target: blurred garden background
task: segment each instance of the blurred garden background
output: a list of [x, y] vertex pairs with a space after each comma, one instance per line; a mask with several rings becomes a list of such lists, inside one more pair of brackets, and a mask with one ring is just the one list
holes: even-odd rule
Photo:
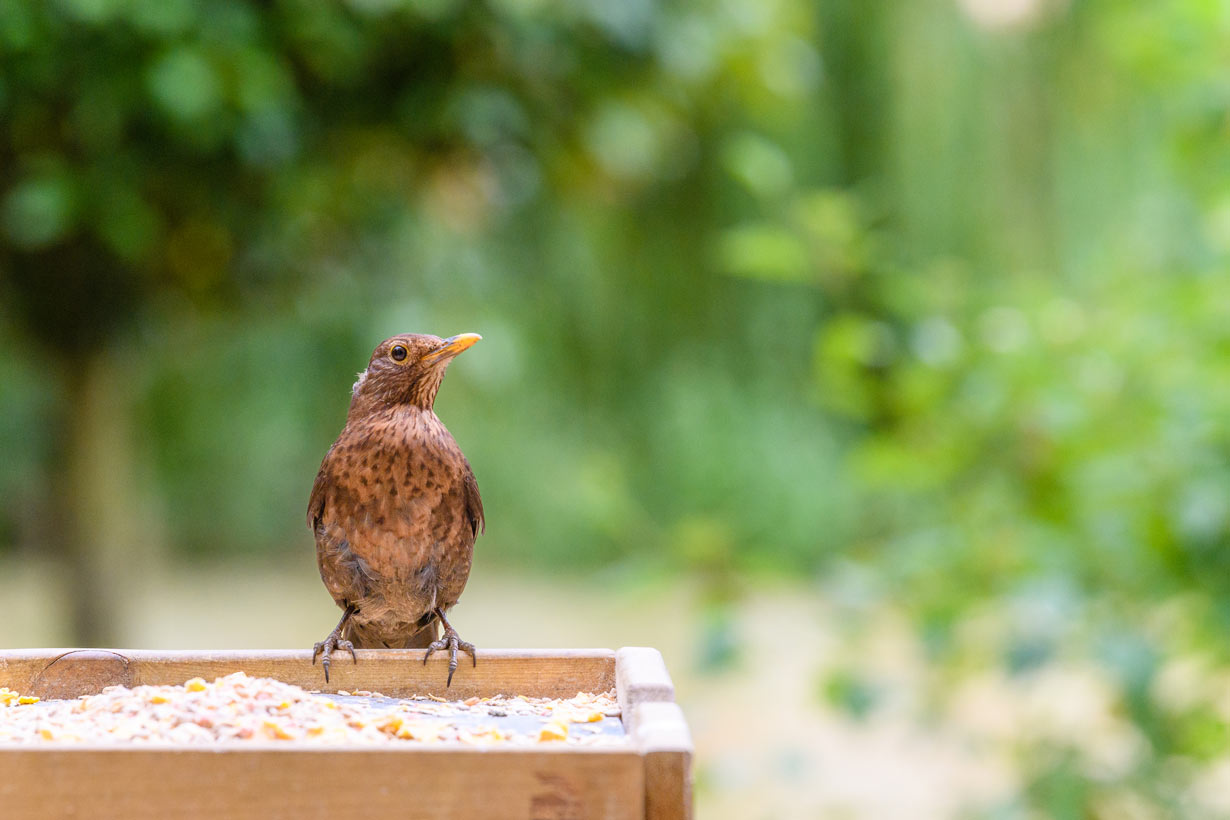
[[396, 332], [483, 333], [484, 341], [454, 363], [436, 406], [477, 472], [488, 514], [469, 588], [452, 620], [480, 648], [655, 645], [664, 650], [697, 741], [699, 817], [1128, 818], [1230, 816], [1230, 4], [1216, 0], [702, 0], [387, 0], [244, 2], [176, 0], [0, 0], [0, 646], [310, 647], [338, 617], [318, 578], [304, 510], [318, 463], [343, 423], [350, 386], [377, 341]]

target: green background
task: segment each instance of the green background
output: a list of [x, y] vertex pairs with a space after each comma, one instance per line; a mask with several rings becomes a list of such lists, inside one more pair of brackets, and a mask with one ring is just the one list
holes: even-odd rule
[[[833, 757], [810, 742], [839, 731], [861, 739], [896, 730], [1003, 763], [995, 772], [959, 761], [931, 787], [949, 796], [911, 817], [1211, 817], [1227, 812], [1230, 546], [1230, 8], [1211, 0], [784, 0], [681, 3], [529, 0], [222, 3], [181, 0], [0, 0], [0, 605], [3, 645], [159, 643], [140, 623], [178, 618], [219, 624], [191, 634], [209, 646], [247, 645], [215, 619], [220, 608], [271, 623], [286, 616], [271, 587], [234, 578], [296, 579], [320, 624], [261, 636], [304, 646], [336, 618], [315, 574], [304, 509], [318, 462], [342, 425], [350, 385], [377, 341], [396, 332], [483, 333], [484, 341], [454, 362], [436, 405], [477, 472], [490, 525], [455, 622], [478, 645], [504, 608], [529, 614], [512, 646], [579, 639], [533, 628], [537, 589], [556, 590], [567, 618], [607, 611], [603, 641], [661, 645], [678, 677], [700, 746], [698, 800], [711, 816], [893, 816], [866, 791], [806, 790]], [[722, 717], [769, 679], [792, 679], [793, 712], [727, 751]], [[630, 610], [658, 621], [625, 634], [611, 625]]]

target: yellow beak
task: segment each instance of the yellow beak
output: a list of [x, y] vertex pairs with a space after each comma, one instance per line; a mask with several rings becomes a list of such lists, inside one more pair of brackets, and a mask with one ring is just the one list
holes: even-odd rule
[[421, 362], [425, 364], [431, 364], [440, 361], [450, 359], [472, 346], [482, 338], [478, 333], [463, 333], [444, 340], [442, 345], [423, 356]]

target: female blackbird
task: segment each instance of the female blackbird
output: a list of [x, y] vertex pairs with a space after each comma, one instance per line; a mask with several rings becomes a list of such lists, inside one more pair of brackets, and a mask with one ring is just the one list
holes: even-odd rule
[[[471, 654], [476, 665], [475, 646], [461, 640], [444, 615], [458, 600], [469, 576], [475, 539], [484, 526], [483, 506], [473, 471], [455, 441], [433, 411], [434, 400], [450, 360], [482, 338], [468, 333], [444, 339], [429, 335], [399, 335], [381, 342], [354, 386], [345, 427], [324, 458], [310, 496], [307, 520], [315, 535], [320, 575], [343, 614], [335, 630], [314, 646], [313, 664], [319, 654], [327, 682], [333, 650], [348, 651], [357, 664], [354, 648], [427, 647], [424, 663], [434, 650], [450, 650], [448, 686], [456, 669], [458, 648]], [[437, 619], [444, 629], [443, 639], [435, 640]]]

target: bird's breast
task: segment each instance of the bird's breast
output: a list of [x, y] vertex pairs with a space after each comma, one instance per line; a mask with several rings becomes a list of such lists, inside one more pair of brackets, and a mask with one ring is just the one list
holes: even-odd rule
[[316, 529], [319, 565], [326, 585], [340, 605], [357, 604], [356, 623], [390, 636], [400, 635], [436, 607], [449, 608], [459, 597], [469, 574], [474, 540], [474, 525], [467, 515], [466, 484], [470, 469], [454, 440], [433, 413], [389, 411], [348, 423], [326, 458], [321, 474], [323, 501]]
[[377, 573], [396, 572], [429, 560], [439, 545], [457, 541], [463, 528], [465, 461], [452, 438], [433, 413], [384, 413], [358, 424], [348, 425], [335, 446], [329, 465], [330, 481], [325, 507], [325, 523], [341, 529], [354, 549]]

